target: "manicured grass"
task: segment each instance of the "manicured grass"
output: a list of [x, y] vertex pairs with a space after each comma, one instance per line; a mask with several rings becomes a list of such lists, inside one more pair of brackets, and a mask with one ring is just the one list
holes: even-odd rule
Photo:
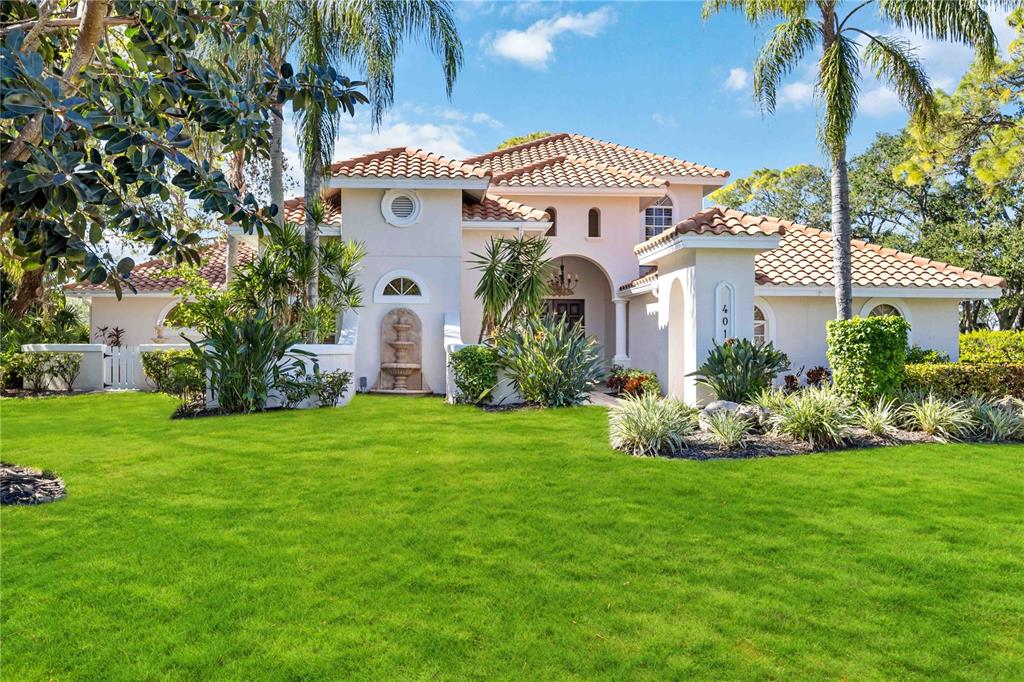
[[172, 400], [156, 395], [105, 395], [1, 402], [3, 459], [55, 470], [65, 478], [70, 497], [48, 506], [2, 509], [2, 679], [643, 679], [866, 679], [889, 678], [1024, 679], [1024, 447], [934, 445], [756, 460], [703, 462], [633, 459], [609, 450], [604, 409], [486, 413], [429, 399], [359, 397], [347, 408], [171, 422]]

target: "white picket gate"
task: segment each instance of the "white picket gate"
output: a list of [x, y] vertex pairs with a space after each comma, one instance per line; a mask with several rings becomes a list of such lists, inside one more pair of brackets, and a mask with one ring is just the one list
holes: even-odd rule
[[144, 388], [144, 376], [142, 368], [140, 348], [136, 346], [110, 347], [104, 358], [104, 388], [115, 390], [140, 389]]

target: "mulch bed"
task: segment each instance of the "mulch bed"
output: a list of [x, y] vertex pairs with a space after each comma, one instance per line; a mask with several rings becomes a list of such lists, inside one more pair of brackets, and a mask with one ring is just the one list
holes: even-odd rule
[[789, 456], [821, 452], [937, 442], [934, 438], [918, 432], [897, 430], [891, 439], [877, 438], [859, 427], [851, 429], [851, 437], [843, 446], [834, 448], [813, 448], [804, 441], [768, 434], [753, 434], [748, 436], [744, 447], [733, 449], [721, 449], [707, 433], [698, 432], [686, 438], [687, 447], [683, 451], [662, 455], [668, 458], [698, 460], [741, 459], [782, 456]]
[[31, 505], [51, 502], [67, 496], [64, 481], [54, 473], [0, 462], [0, 504], [7, 505]]

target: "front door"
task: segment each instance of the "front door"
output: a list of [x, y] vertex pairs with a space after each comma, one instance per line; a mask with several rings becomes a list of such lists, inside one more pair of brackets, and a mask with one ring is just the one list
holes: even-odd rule
[[577, 322], [584, 323], [584, 299], [548, 299], [547, 303], [548, 311], [548, 315], [555, 317], [565, 316], [570, 325]]

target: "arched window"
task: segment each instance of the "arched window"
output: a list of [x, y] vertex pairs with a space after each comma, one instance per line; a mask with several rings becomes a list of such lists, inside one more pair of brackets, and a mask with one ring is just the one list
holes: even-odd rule
[[383, 296], [422, 296], [419, 285], [412, 279], [405, 277], [399, 277], [392, 280], [385, 285], [383, 292]]
[[550, 218], [551, 223], [551, 227], [546, 231], [545, 236], [548, 237], [553, 237], [557, 236], [557, 210], [553, 207], [548, 207], [546, 210]]
[[600, 215], [599, 209], [595, 208], [590, 208], [588, 215], [588, 237], [593, 238], [597, 238], [601, 236]]
[[755, 305], [754, 310], [753, 335], [753, 341], [755, 345], [760, 346], [764, 345], [769, 339], [769, 326], [767, 318], [764, 312], [759, 306]]
[[667, 196], [661, 198], [656, 202], [645, 210], [644, 218], [645, 230], [645, 240], [653, 237], [672, 226], [673, 216], [673, 208], [671, 200]]
[[421, 277], [412, 272], [404, 270], [395, 270], [385, 274], [377, 280], [377, 284], [374, 288], [373, 299], [375, 303], [400, 303], [413, 304], [430, 302], [428, 288]]
[[868, 316], [870, 317], [881, 316], [894, 316], [903, 317], [902, 312], [896, 307], [894, 305], [883, 303], [875, 306], [871, 309]]

